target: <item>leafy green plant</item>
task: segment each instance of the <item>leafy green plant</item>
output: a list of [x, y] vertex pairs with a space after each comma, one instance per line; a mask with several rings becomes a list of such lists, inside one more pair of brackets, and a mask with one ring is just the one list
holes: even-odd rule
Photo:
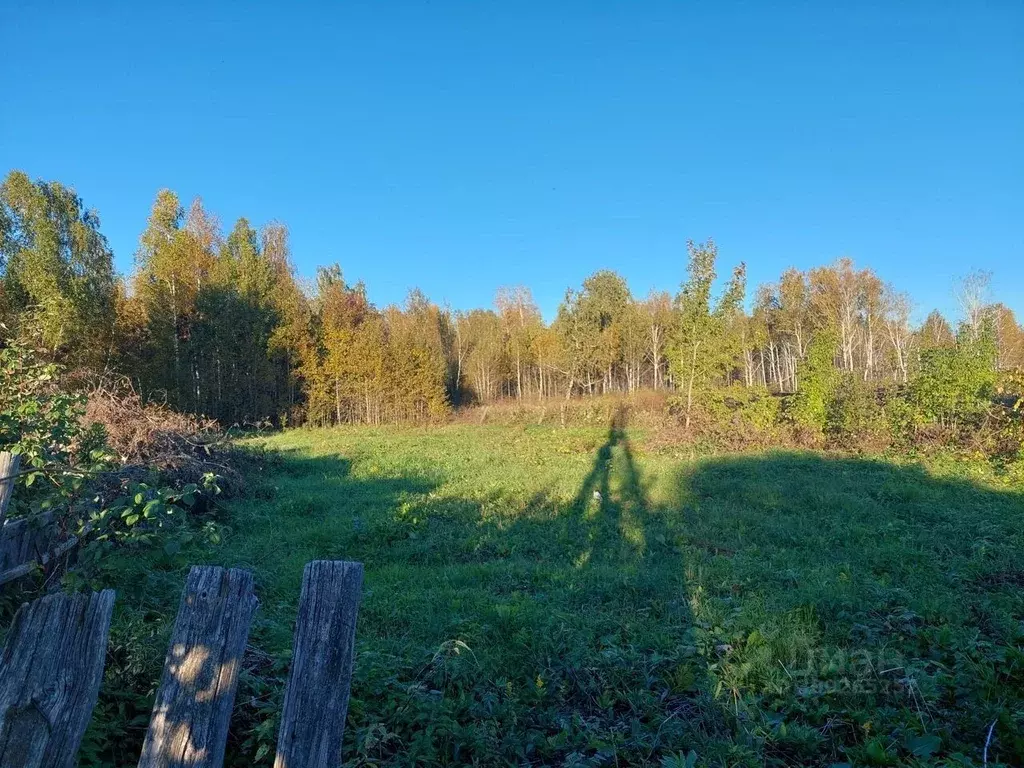
[[830, 332], [822, 332], [814, 337], [808, 348], [806, 358], [799, 367], [798, 372], [800, 387], [790, 400], [789, 415], [797, 426], [816, 432], [823, 432], [827, 425], [829, 407], [840, 379], [834, 364], [834, 359], [837, 343], [834, 334]]
[[779, 422], [781, 411], [781, 401], [764, 387], [747, 387], [737, 384], [714, 390], [708, 397], [708, 412], [716, 422], [728, 425], [732, 428], [740, 428], [770, 435]]
[[58, 384], [62, 371], [60, 366], [45, 360], [38, 349], [27, 343], [13, 341], [0, 350], [0, 448], [21, 455], [21, 471], [16, 481], [17, 489], [9, 516], [15, 517], [32, 512], [47, 511], [73, 512], [81, 502], [87, 479], [110, 467], [113, 457], [106, 447], [101, 428], [83, 424], [84, 399], [81, 395], [62, 391]]
[[692, 750], [687, 753], [679, 752], [673, 755], [668, 755], [661, 758], [661, 768], [695, 768], [697, 761], [697, 754]]
[[825, 431], [833, 441], [841, 445], [850, 445], [870, 439], [888, 436], [888, 428], [881, 400], [884, 395], [878, 388], [852, 374], [842, 374], [826, 406]]
[[995, 365], [996, 347], [994, 330], [986, 324], [978, 335], [961, 328], [954, 346], [929, 349], [922, 352], [920, 370], [911, 387], [912, 397], [924, 419], [935, 422], [943, 426], [954, 427], [975, 423], [988, 411], [997, 377]]
[[210, 519], [198, 526], [189, 518], [199, 507], [220, 493], [216, 475], [206, 474], [201, 485], [189, 484], [180, 489], [152, 486], [145, 483], [131, 483], [126, 492], [107, 505], [97, 506], [81, 527], [79, 533], [83, 542], [79, 549], [78, 568], [65, 576], [65, 585], [76, 590], [81, 583], [101, 588], [104, 578], [109, 576], [102, 560], [116, 548], [137, 549], [159, 547], [166, 556], [173, 557], [187, 545], [199, 541], [215, 545], [221, 543], [222, 527]]
[[143, 547], [161, 545], [169, 555], [196, 536], [216, 544], [220, 535], [217, 524], [208, 520], [198, 529], [188, 521], [188, 514], [204, 507], [221, 492], [216, 474], [206, 473], [199, 483], [178, 488], [159, 484], [159, 478], [131, 481], [121, 479], [117, 459], [107, 445], [102, 427], [85, 423], [85, 397], [64, 387], [62, 366], [47, 360], [44, 351], [25, 341], [12, 340], [0, 350], [0, 448], [21, 455], [21, 470], [16, 482], [14, 516], [42, 512], [54, 513], [60, 531], [77, 534], [80, 543], [77, 571], [67, 575], [68, 587], [74, 589], [97, 570], [101, 558], [114, 547]]

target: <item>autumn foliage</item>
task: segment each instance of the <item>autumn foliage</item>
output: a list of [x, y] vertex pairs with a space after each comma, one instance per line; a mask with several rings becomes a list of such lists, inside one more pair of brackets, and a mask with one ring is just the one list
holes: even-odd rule
[[[190, 414], [229, 427], [438, 422], [458, 408], [504, 404], [540, 409], [542, 419], [578, 412], [558, 404], [583, 398], [659, 392], [686, 435], [714, 435], [729, 443], [753, 429], [768, 443], [786, 430], [814, 442], [899, 441], [937, 433], [963, 436], [1011, 417], [1012, 372], [1024, 366], [1024, 333], [1010, 309], [989, 299], [987, 275], [969, 275], [959, 296], [963, 313], [956, 327], [936, 311], [915, 326], [912, 298], [847, 258], [805, 271], [787, 269], [775, 283], [758, 286], [749, 299], [744, 264], [733, 264], [724, 280], [715, 242], [688, 243], [675, 295], [659, 291], [637, 299], [621, 275], [599, 270], [568, 291], [552, 323], [545, 322], [527, 287], [499, 288], [492, 307], [453, 312], [413, 289], [401, 306], [375, 307], [362, 283], [349, 283], [338, 265], [320, 267], [311, 283], [297, 277], [284, 224], [273, 222], [257, 228], [241, 217], [227, 233], [198, 198], [186, 209], [172, 191], [160, 190], [141, 233], [133, 272], [119, 279], [97, 218], [69, 187], [12, 172], [0, 188], [0, 321], [9, 340], [37, 333], [51, 356], [93, 384], [122, 376], [149, 415]], [[146, 422], [124, 422], [125, 451], [142, 444]]]

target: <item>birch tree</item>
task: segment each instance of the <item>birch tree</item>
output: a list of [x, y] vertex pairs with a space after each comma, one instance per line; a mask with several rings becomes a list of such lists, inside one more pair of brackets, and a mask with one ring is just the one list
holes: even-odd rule
[[701, 392], [713, 376], [729, 367], [733, 351], [726, 342], [737, 314], [741, 309], [745, 291], [745, 265], [741, 263], [735, 269], [723, 293], [713, 305], [711, 296], [712, 288], [716, 275], [717, 247], [711, 239], [704, 243], [688, 242], [688, 279], [682, 286], [675, 303], [676, 323], [673, 360], [685, 398], [685, 429], [690, 428], [696, 391]]

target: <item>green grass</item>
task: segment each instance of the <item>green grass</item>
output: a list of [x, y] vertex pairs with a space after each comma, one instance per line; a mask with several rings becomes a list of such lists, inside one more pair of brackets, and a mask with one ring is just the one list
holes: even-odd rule
[[431, 429], [363, 428], [287, 432], [248, 443], [265, 451], [250, 473], [248, 496], [229, 502], [220, 519], [228, 526], [220, 546], [192, 545], [177, 554], [126, 555], [110, 562], [120, 593], [99, 720], [88, 740], [92, 763], [125, 762], [148, 717], [146, 701], [161, 661], [152, 650], [164, 643], [188, 563], [208, 562], [254, 569], [261, 604], [250, 640], [254, 648], [239, 694], [229, 755], [236, 765], [270, 764], [303, 564], [317, 558], [358, 559], [366, 568], [346, 757], [352, 765], [683, 765], [691, 750], [700, 765], [981, 765], [988, 727], [995, 720], [988, 765], [1024, 763], [1024, 496], [978, 465], [950, 461], [919, 464], [791, 452], [691, 458], [682, 450], [645, 451], [644, 434], [613, 430], [451, 426]]

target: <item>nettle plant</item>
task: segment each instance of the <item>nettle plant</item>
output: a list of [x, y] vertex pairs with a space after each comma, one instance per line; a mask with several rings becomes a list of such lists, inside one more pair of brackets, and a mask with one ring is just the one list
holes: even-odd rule
[[197, 531], [187, 521], [188, 513], [221, 492], [215, 474], [203, 475], [201, 482], [180, 488], [124, 479], [125, 471], [107, 444], [103, 426], [84, 423], [85, 395], [66, 391], [61, 386], [62, 367], [46, 360], [44, 351], [15, 340], [0, 349], [0, 449], [21, 455], [21, 467], [9, 516], [16, 517], [51, 512], [61, 533], [80, 537], [79, 570], [88, 573], [106, 551], [115, 546], [151, 546], [160, 543], [170, 555], [197, 535], [216, 543], [220, 535], [215, 523], [207, 522]]

